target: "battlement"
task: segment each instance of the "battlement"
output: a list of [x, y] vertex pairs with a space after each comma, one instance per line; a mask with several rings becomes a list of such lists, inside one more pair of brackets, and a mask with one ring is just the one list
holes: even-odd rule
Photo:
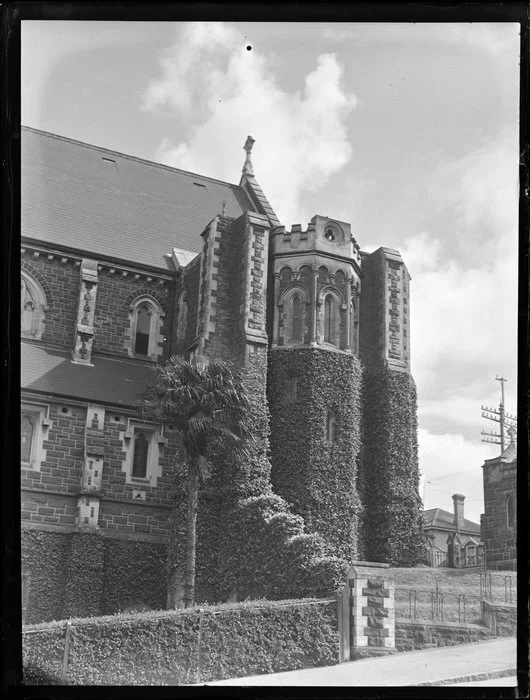
[[279, 226], [274, 229], [271, 236], [272, 251], [274, 255], [290, 252], [318, 252], [335, 256], [352, 259], [360, 265], [361, 254], [359, 245], [351, 233], [351, 224], [319, 215], [314, 215], [304, 231], [301, 224], [292, 224], [290, 231], [284, 226]]

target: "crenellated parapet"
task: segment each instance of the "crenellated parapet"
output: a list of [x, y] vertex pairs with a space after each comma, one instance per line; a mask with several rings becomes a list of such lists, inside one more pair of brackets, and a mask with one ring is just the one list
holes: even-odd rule
[[320, 346], [357, 354], [359, 314], [358, 296], [361, 283], [361, 253], [357, 243], [351, 234], [350, 224], [315, 215], [305, 230], [299, 225], [292, 225], [290, 232], [283, 227], [276, 227], [271, 235], [272, 274], [274, 282], [273, 293], [270, 299], [272, 310], [270, 314], [271, 326], [270, 333], [271, 347], [290, 347], [302, 345]]

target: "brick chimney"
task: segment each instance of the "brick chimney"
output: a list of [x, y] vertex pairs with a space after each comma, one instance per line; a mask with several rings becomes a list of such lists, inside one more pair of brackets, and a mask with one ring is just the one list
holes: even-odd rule
[[461, 531], [464, 527], [464, 504], [465, 496], [461, 494], [455, 494], [452, 496], [454, 503], [454, 524], [457, 531]]

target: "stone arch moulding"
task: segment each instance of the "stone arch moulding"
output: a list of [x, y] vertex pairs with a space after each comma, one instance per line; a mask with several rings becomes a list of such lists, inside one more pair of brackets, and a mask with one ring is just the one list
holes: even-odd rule
[[45, 328], [45, 314], [49, 307], [47, 295], [43, 287], [37, 279], [26, 270], [23, 269], [21, 273], [21, 336], [30, 338], [41, 339], [43, 333]]
[[281, 296], [278, 304], [280, 313], [283, 317], [283, 339], [285, 345], [303, 344], [308, 322], [308, 305], [309, 297], [307, 289], [302, 285], [296, 283], [291, 285], [285, 290]]
[[162, 355], [164, 338], [162, 328], [165, 312], [159, 300], [153, 294], [139, 294], [129, 305], [129, 334], [125, 339], [125, 346], [130, 357], [155, 361]]

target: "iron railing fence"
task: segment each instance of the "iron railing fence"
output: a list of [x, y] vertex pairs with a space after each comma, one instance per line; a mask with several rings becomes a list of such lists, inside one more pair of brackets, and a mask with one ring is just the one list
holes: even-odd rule
[[511, 604], [516, 603], [517, 597], [517, 583], [516, 576], [512, 574], [508, 575], [499, 573], [493, 573], [484, 569], [480, 571], [480, 596], [491, 601], [503, 602], [507, 604]]
[[454, 622], [480, 624], [481, 620], [481, 598], [477, 595], [443, 592], [439, 590], [411, 589], [395, 588], [395, 596], [396, 616], [414, 620], [420, 619], [443, 622]]

